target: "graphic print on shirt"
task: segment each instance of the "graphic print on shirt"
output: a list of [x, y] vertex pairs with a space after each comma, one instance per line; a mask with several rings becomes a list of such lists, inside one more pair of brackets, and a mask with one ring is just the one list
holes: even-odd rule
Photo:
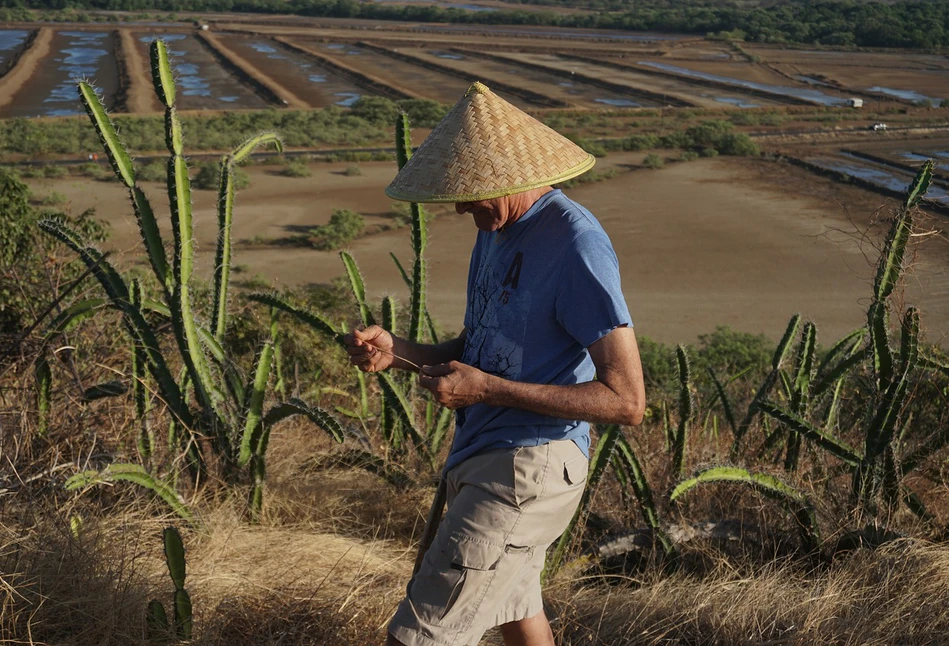
[[523, 363], [523, 345], [531, 301], [530, 291], [524, 288], [518, 289], [523, 268], [523, 253], [518, 251], [507, 264], [492, 261], [492, 253], [484, 254], [478, 272], [478, 277], [469, 296], [470, 301], [471, 325], [467, 335], [463, 362], [489, 373], [507, 379], [515, 380], [520, 377]]

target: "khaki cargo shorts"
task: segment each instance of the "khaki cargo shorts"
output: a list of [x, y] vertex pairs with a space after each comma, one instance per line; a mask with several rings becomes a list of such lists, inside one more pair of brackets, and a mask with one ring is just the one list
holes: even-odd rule
[[531, 617], [543, 611], [540, 577], [547, 547], [562, 534], [579, 504], [587, 476], [588, 460], [572, 440], [561, 440], [538, 446], [488, 451], [469, 458], [446, 474], [448, 507], [432, 545], [425, 556], [420, 571], [409, 581], [406, 598], [401, 602], [387, 630], [406, 646], [463, 646], [477, 644], [484, 632], [491, 627]]

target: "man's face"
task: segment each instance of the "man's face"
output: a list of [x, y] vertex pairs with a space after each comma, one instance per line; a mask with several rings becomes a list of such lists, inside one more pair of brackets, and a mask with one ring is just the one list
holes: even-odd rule
[[463, 202], [455, 203], [455, 207], [458, 214], [471, 213], [478, 229], [487, 232], [497, 231], [507, 224], [511, 216], [507, 197], [471, 202]]

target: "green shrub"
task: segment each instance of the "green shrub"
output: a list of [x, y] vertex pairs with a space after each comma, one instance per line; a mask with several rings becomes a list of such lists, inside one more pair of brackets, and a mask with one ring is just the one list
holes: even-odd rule
[[361, 214], [348, 209], [338, 209], [333, 211], [330, 220], [327, 224], [311, 229], [310, 234], [313, 238], [313, 246], [320, 250], [334, 250], [342, 247], [358, 237], [364, 227], [364, 220]]
[[161, 182], [165, 182], [167, 178], [167, 164], [159, 160], [155, 160], [142, 165], [136, 169], [137, 178], [143, 181]]
[[652, 134], [639, 134], [628, 137], [622, 140], [622, 150], [629, 151], [646, 150], [660, 146], [660, 138]]
[[754, 156], [760, 153], [758, 146], [747, 135], [740, 133], [728, 133], [721, 137], [716, 146], [717, 150], [723, 155], [746, 156]]
[[719, 155], [719, 151], [712, 147], [702, 148], [699, 154], [703, 157], [715, 157]]
[[57, 191], [52, 191], [52, 192], [43, 197], [41, 201], [42, 204], [48, 206], [64, 204], [68, 201], [65, 195]]
[[661, 169], [664, 165], [664, 161], [662, 157], [655, 153], [649, 153], [645, 158], [642, 164], [644, 168], [653, 169]]
[[289, 163], [282, 169], [281, 174], [288, 177], [303, 178], [311, 176], [311, 171], [308, 165], [301, 161], [293, 161]]
[[56, 179], [66, 177], [69, 173], [67, 166], [57, 165], [47, 165], [42, 168], [43, 176], [50, 179]]
[[345, 169], [343, 174], [348, 177], [356, 176], [360, 176], [363, 174], [361, 168], [357, 165], [351, 165]]
[[680, 154], [679, 161], [692, 161], [699, 158], [699, 153], [689, 150], [690, 151], [685, 151]]
[[[219, 190], [220, 178], [220, 167], [218, 163], [210, 162], [200, 162], [197, 166], [197, 170], [192, 179], [192, 187], [202, 190]], [[248, 173], [238, 166], [235, 166], [232, 170], [234, 181], [234, 189], [240, 190], [248, 187], [250, 183]], [[163, 173], [159, 179], [163, 181], [167, 173]], [[166, 165], [158, 162], [163, 168]]]

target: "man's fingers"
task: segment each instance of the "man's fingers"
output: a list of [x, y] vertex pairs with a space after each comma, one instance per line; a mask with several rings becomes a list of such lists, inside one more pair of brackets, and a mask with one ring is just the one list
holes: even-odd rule
[[455, 371], [455, 369], [449, 364], [439, 364], [431, 366], [421, 366], [421, 376], [438, 377], [445, 376]]

